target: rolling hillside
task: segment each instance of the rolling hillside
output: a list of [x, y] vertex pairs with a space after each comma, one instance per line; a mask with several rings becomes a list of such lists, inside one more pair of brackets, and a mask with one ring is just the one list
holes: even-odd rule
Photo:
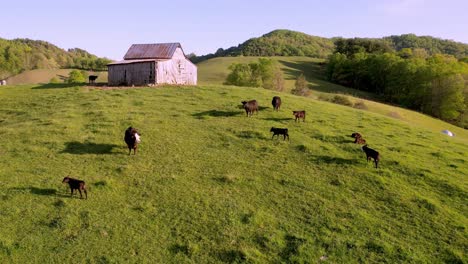
[[[76, 262], [99, 263], [303, 263], [348, 263], [463, 263], [467, 261], [467, 218], [468, 132], [460, 129], [450, 138], [433, 129], [441, 122], [425, 116], [424, 123], [410, 123], [384, 115], [288, 94], [278, 94], [284, 99], [281, 112], [274, 112], [270, 105], [271, 98], [279, 93], [262, 89], [218, 86], [100, 89], [77, 87], [40, 85], [0, 87], [0, 134], [3, 140], [0, 149], [0, 260], [5, 263], [65, 263]], [[362, 133], [371, 147], [380, 151], [382, 158], [379, 170], [366, 162], [364, 154], [348, 135], [357, 131]], [[86, 180], [89, 200], [70, 199], [68, 188], [60, 182], [67, 175]], [[123, 131], [130, 125], [140, 129], [142, 140], [138, 154], [129, 156], [123, 141]], [[256, 98], [261, 106], [259, 114], [248, 119], [239, 105], [241, 100]], [[272, 126], [289, 128], [291, 141], [272, 139], [269, 131]], [[305, 122], [294, 122], [290, 111], [304, 108], [309, 113]]]
[[[321, 63], [325, 60], [301, 56], [294, 57], [284, 57], [278, 56], [276, 57], [268, 57], [278, 61], [280, 64], [284, 74], [286, 90], [287, 93], [292, 89], [297, 78], [302, 73], [305, 75], [309, 83], [310, 88], [317, 92], [336, 93], [343, 93], [355, 95], [366, 98], [372, 98], [371, 94], [331, 83], [325, 80]], [[258, 60], [259, 57], [220, 57], [207, 60], [197, 64], [198, 67], [199, 83], [203, 85], [206, 84], [213, 84], [220, 85], [224, 83], [229, 72], [229, 66], [234, 63], [247, 63]]]
[[[67, 77], [68, 79], [69, 74], [72, 69], [38, 69], [34, 70], [26, 71], [7, 79], [8, 85], [32, 84], [45, 84], [49, 83], [51, 79], [55, 77], [58, 80], [63, 82]], [[96, 82], [101, 82], [107, 83], [107, 71], [103, 72], [87, 71], [89, 75], [98, 75]]]

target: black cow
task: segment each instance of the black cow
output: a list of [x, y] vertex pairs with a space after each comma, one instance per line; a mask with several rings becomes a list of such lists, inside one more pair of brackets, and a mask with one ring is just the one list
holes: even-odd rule
[[371, 159], [374, 159], [376, 169], [377, 167], [378, 169], [378, 163], [380, 159], [379, 151], [378, 153], [377, 151], [367, 147], [367, 145], [364, 145], [362, 148], [363, 151], [365, 152], [368, 163]]
[[89, 84], [94, 84], [96, 79], [99, 77], [95, 75], [89, 75], [88, 80], [89, 78]]
[[276, 134], [279, 139], [280, 134], [281, 135], [283, 135], [283, 140], [287, 139], [285, 138], [287, 137], [289, 141], [289, 137], [288, 130], [287, 128], [278, 128], [272, 127], [270, 130], [270, 132], [273, 132], [272, 140]]
[[82, 191], [85, 193], [86, 200], [87, 198], [87, 193], [86, 189], [85, 182], [81, 180], [71, 178], [67, 176], [63, 179], [62, 183], [68, 183], [71, 191], [71, 197], [73, 194], [74, 190], [78, 190], [80, 194], [80, 198], [84, 198], [82, 196]]
[[272, 100], [272, 103], [274, 110], [279, 111], [281, 104], [281, 98], [278, 96], [274, 96]]
[[130, 127], [125, 131], [124, 140], [128, 147], [130, 156], [132, 148], [134, 151], [134, 155], [136, 155], [137, 147], [139, 145], [137, 144], [141, 142], [140, 137], [137, 130], [134, 128]]

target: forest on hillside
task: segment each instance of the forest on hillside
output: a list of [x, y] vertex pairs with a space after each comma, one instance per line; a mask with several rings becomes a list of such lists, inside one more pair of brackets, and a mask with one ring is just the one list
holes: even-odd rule
[[457, 58], [453, 55], [439, 53], [440, 49], [430, 52], [423, 48], [401, 48], [398, 52], [390, 48], [385, 40], [378, 42], [361, 39], [339, 40], [334, 53], [329, 59], [327, 66], [327, 78], [331, 81], [342, 85], [377, 94], [385, 101], [396, 104], [425, 113], [468, 129], [468, 62], [465, 57]]
[[67, 68], [71, 68], [87, 70], [106, 70], [106, 65], [112, 61], [105, 58], [100, 58], [85, 51], [77, 48], [73, 49], [65, 50], [45, 41], [25, 39], [20, 39], [8, 40], [0, 38], [0, 79], [6, 78], [17, 74], [27, 70], [38, 69]]
[[[314, 36], [299, 32], [288, 30], [276, 30], [257, 38], [252, 38], [236, 46], [226, 49], [220, 48], [214, 53], [201, 56], [197, 56], [193, 54], [190, 58], [192, 62], [197, 63], [215, 57], [242, 56], [305, 56], [319, 58], [326, 58], [333, 53], [344, 43], [358, 44], [353, 47], [347, 46], [352, 49], [365, 49], [360, 51], [372, 51], [377, 48], [388, 52], [392, 51], [396, 52], [406, 48], [424, 50], [428, 55], [439, 54], [448, 54], [460, 58], [468, 57], [468, 44], [427, 36], [417, 36], [413, 34], [405, 34], [398, 36], [392, 36], [380, 38], [343, 38], [339, 37], [331, 38], [326, 38]], [[351, 50], [355, 53], [360, 50]]]

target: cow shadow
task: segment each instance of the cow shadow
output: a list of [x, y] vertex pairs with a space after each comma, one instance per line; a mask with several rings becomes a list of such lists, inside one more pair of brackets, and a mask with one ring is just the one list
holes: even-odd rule
[[83, 143], [75, 141], [71, 141], [73, 142], [68, 142], [67, 141], [65, 149], [60, 153], [79, 154], [77, 155], [84, 154], [118, 154], [114, 152], [112, 152], [114, 148], [119, 147], [119, 145], [113, 144], [99, 144], [88, 142]]
[[342, 164], [344, 165], [355, 164], [358, 162], [354, 159], [347, 159], [338, 157], [321, 155], [319, 156], [315, 156], [314, 155], [313, 160], [318, 163], [335, 164]]
[[271, 117], [267, 118], [263, 118], [263, 120], [272, 121], [280, 122], [285, 121], [290, 121], [295, 119], [291, 118], [280, 118]]
[[60, 193], [55, 189], [47, 188], [27, 187], [16, 187], [8, 189], [12, 191], [23, 192], [28, 192], [32, 194], [44, 196], [63, 197], [69, 197], [71, 196], [64, 194], [66, 193]]
[[193, 114], [191, 115], [197, 118], [202, 118], [206, 116], [217, 117], [230, 117], [242, 114], [242, 112], [236, 111], [228, 111], [212, 110], [208, 110], [210, 111], [205, 111]]

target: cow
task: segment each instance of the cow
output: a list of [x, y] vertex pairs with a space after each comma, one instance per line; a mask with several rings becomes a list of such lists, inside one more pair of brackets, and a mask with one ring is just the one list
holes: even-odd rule
[[80, 194], [80, 198], [82, 199], [83, 198], [81, 190], [82, 191], [85, 193], [85, 197], [87, 200], [87, 192], [86, 188], [85, 183], [84, 181], [72, 178], [71, 178], [68, 176], [63, 179], [62, 183], [68, 183], [69, 186], [71, 191], [71, 195], [69, 196], [73, 196], [73, 194], [74, 190], [78, 190]]
[[306, 112], [303, 110], [299, 111], [293, 111], [293, 115], [295, 116], [295, 120], [297, 123], [298, 119], [302, 118], [303, 120], [303, 122], [305, 122]]
[[89, 78], [89, 84], [94, 84], [96, 79], [99, 77], [95, 75], [89, 75], [88, 80]]
[[278, 96], [274, 96], [272, 100], [272, 103], [274, 110], [279, 111], [281, 104], [281, 98]]
[[242, 101], [243, 107], [245, 109], [247, 117], [252, 116], [253, 114], [253, 112], [257, 112], [258, 115], [258, 104], [256, 100], [251, 100], [249, 101]]
[[354, 143], [361, 144], [366, 144], [366, 140], [362, 138], [362, 135], [361, 134], [356, 132], [357, 133], [352, 133], [351, 137], [354, 138], [355, 138], [355, 139]]
[[367, 147], [367, 145], [364, 145], [362, 148], [366, 155], [367, 161], [368, 162], [372, 159], [374, 159], [375, 164], [375, 168], [378, 168], [378, 162], [380, 161], [380, 157], [379, 152], [378, 152], [375, 150]]
[[289, 137], [288, 130], [287, 128], [278, 128], [272, 127], [270, 130], [270, 132], [273, 132], [272, 140], [276, 134], [278, 139], [280, 135], [283, 135], [283, 140], [287, 139], [285, 138], [287, 137], [289, 141]]
[[130, 127], [125, 131], [124, 140], [128, 146], [129, 152], [128, 156], [129, 154], [130, 156], [132, 148], [134, 151], [134, 155], [136, 155], [138, 143], [141, 143], [140, 136], [135, 128]]

